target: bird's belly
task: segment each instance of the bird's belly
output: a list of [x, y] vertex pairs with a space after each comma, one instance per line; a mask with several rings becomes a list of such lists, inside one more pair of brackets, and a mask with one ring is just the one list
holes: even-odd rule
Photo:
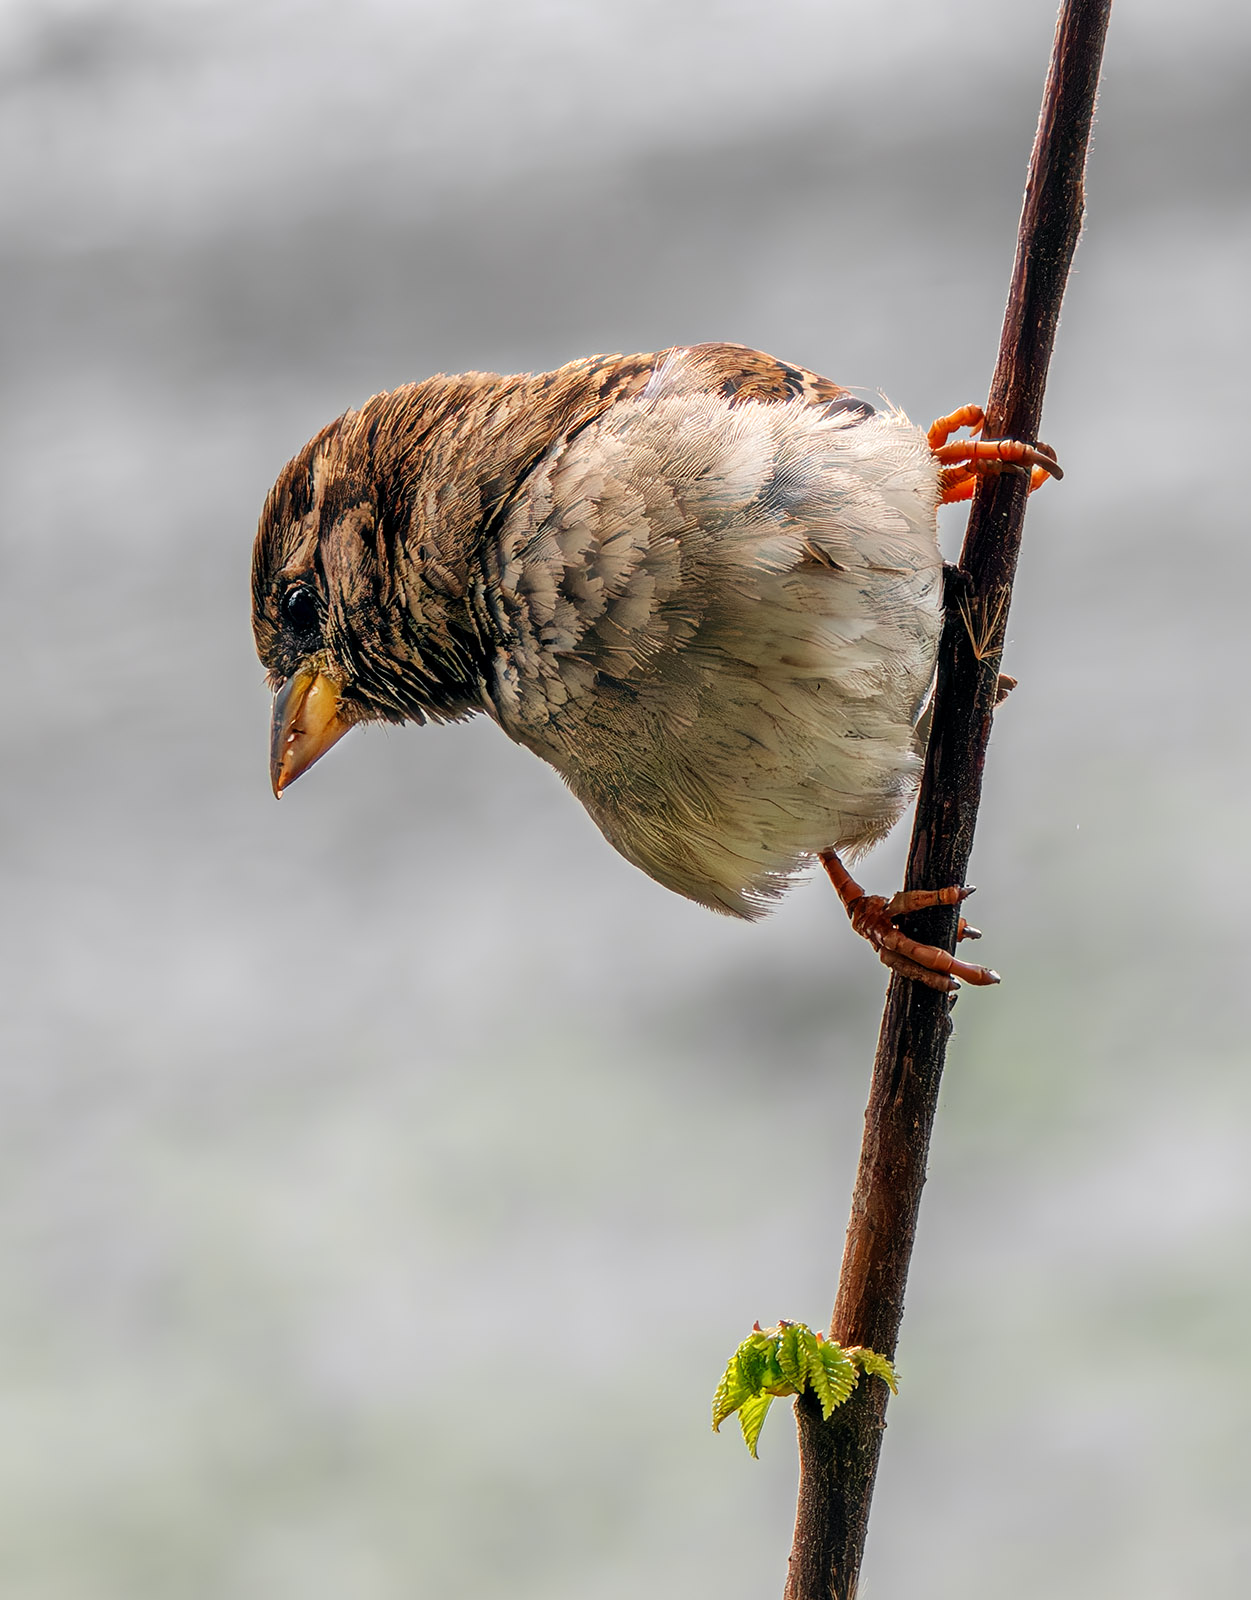
[[[713, 909], [748, 917], [759, 915], [826, 847], [854, 851], [880, 839], [896, 821], [912, 794], [920, 770], [914, 716], [933, 674], [933, 650], [929, 638], [919, 643], [908, 673], [897, 674], [884, 692], [851, 699], [830, 676], [792, 676], [783, 660], [776, 671], [719, 669], [694, 693], [688, 680], [673, 685], [662, 678], [624, 690], [603, 684], [591, 704], [566, 709], [558, 738], [522, 740], [557, 767], [611, 844], [658, 882]], [[841, 663], [844, 679], [853, 668], [847, 654]], [[873, 677], [872, 662], [858, 668]]]

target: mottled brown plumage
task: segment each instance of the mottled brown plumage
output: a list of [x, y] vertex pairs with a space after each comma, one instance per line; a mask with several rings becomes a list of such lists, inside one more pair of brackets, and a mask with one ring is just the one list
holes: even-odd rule
[[[471, 565], [499, 508], [554, 440], [571, 437], [617, 402], [639, 394], [670, 351], [584, 358], [549, 373], [506, 376], [485, 372], [438, 376], [379, 395], [326, 425], [284, 469], [267, 499], [254, 550], [252, 593], [256, 647], [275, 687], [287, 678], [299, 658], [295, 640], [285, 638], [276, 607], [286, 586], [337, 563], [351, 590], [327, 617], [339, 645], [349, 649], [352, 603], [409, 606], [420, 628], [433, 630], [426, 649], [456, 657], [462, 645]], [[671, 393], [719, 392], [730, 407], [748, 400], [826, 403], [843, 399], [848, 392], [816, 375], [745, 347], [723, 344], [694, 347]], [[346, 692], [344, 710], [399, 721], [446, 713], [450, 684], [431, 673], [429, 705], [386, 693], [368, 709]], [[421, 605], [423, 582], [449, 604], [442, 616], [438, 604]], [[318, 550], [322, 535], [333, 530], [333, 549]], [[362, 546], [372, 544], [373, 568]], [[468, 703], [455, 715], [479, 708]]]
[[830, 381], [742, 346], [708, 345], [643, 355], [591, 357], [546, 374], [440, 376], [375, 397], [322, 430], [281, 473], [262, 514], [253, 562], [256, 647], [277, 691], [273, 775], [279, 791], [356, 722], [453, 719], [481, 711], [558, 769], [611, 842], [661, 883], [717, 909], [754, 916], [819, 852], [867, 846], [895, 821], [916, 780], [918, 715], [929, 690], [941, 617], [941, 566], [935, 533], [942, 470], [923, 434], [897, 412], [873, 408]]

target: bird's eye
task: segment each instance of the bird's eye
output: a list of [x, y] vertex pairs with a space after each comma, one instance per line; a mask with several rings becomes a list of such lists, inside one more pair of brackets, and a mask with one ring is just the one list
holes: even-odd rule
[[317, 605], [312, 591], [304, 585], [297, 585], [290, 589], [281, 600], [281, 613], [287, 624], [297, 633], [308, 634], [317, 631], [319, 620]]

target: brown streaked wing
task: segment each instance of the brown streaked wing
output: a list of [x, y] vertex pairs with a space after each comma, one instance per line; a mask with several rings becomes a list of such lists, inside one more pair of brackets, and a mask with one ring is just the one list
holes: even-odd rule
[[697, 387], [710, 391], [719, 390], [731, 405], [746, 400], [783, 402], [801, 399], [812, 405], [823, 405], [848, 395], [848, 390], [824, 377], [750, 347], [729, 343], [708, 343], [691, 347], [684, 367], [704, 380]]

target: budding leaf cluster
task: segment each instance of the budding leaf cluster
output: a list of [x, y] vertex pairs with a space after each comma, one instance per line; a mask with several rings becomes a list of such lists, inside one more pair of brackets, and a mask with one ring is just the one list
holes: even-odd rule
[[773, 1399], [813, 1391], [827, 1420], [855, 1389], [861, 1371], [881, 1378], [897, 1393], [895, 1372], [889, 1359], [861, 1346], [843, 1347], [802, 1323], [783, 1321], [770, 1329], [761, 1329], [758, 1323], [732, 1356], [713, 1400], [713, 1429], [718, 1432], [722, 1422], [737, 1411], [745, 1442], [752, 1456], [757, 1457], [757, 1440]]

